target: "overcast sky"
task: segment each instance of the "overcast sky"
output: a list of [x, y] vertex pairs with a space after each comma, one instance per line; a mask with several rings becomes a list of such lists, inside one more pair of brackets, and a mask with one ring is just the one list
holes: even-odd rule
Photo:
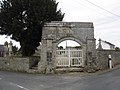
[[[115, 44], [115, 45], [120, 47], [120, 0], [58, 0], [56, 1], [60, 3], [59, 4], [58, 7], [61, 8], [62, 12], [65, 13], [64, 21], [73, 22], [71, 21], [78, 22], [93, 22], [94, 24], [95, 38], [98, 40], [100, 38], [103, 40], [105, 40], [114, 44]], [[3, 44], [6, 39], [5, 37], [0, 37], [0, 44]]]
[[95, 38], [98, 40], [100, 38], [107, 41], [112, 43], [115, 44], [115, 45], [120, 47], [120, 0], [57, 0], [59, 3], [59, 8], [61, 8], [62, 12], [66, 13], [65, 14], [64, 21], [68, 21], [85, 22], [93, 22], [94, 24]]

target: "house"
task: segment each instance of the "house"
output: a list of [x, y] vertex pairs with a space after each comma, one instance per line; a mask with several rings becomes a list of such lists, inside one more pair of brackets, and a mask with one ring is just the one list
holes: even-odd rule
[[115, 50], [115, 45], [109, 42], [105, 41], [103, 41], [103, 45], [106, 45], [108, 49], [113, 50]]
[[99, 39], [98, 49], [113, 50], [115, 50], [115, 45], [107, 41], [106, 41]]

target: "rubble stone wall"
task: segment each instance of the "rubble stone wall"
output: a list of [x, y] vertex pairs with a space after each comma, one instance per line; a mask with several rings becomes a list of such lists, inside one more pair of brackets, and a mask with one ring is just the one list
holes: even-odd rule
[[0, 57], [0, 70], [5, 70], [16, 71], [27, 72], [29, 69], [29, 58], [20, 58], [6, 57], [7, 58]]
[[120, 51], [112, 50], [97, 50], [97, 63], [100, 69], [108, 69], [109, 68], [108, 61], [108, 55], [111, 55], [111, 59], [113, 63], [113, 66], [119, 65], [120, 63]]

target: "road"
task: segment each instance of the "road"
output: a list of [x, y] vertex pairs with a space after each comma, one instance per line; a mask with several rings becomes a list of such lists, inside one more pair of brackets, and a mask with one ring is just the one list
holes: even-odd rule
[[0, 71], [0, 90], [120, 90], [120, 69], [117, 69], [112, 71], [100, 74], [98, 74], [87, 76], [88, 75], [82, 76], [77, 74], [77, 75], [64, 74], [54, 75], [49, 75], [31, 74], [18, 73], [10, 72]]

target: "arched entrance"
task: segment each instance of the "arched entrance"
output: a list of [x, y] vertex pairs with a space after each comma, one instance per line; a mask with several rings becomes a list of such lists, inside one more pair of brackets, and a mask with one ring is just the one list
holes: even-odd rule
[[[83, 68], [87, 66], [89, 61], [88, 59], [87, 61], [87, 52], [92, 52], [93, 55], [95, 55], [95, 45], [94, 32], [94, 28], [93, 23], [89, 22], [52, 22], [48, 23], [45, 23], [44, 27], [43, 27], [41, 47], [41, 59], [39, 63], [38, 68], [40, 70], [45, 70], [50, 71], [54, 69], [57, 69], [57, 67], [80, 67], [82, 66]], [[78, 46], [72, 46], [71, 42], [70, 44], [67, 42], [70, 42], [65, 40], [71, 40], [76, 42], [77, 44], [78, 42]], [[65, 46], [66, 46], [65, 48], [62, 46], [61, 45], [62, 42], [66, 42]]]
[[56, 54], [56, 66], [59, 67], [78, 67], [83, 65], [83, 53], [82, 46], [77, 42], [73, 40], [65, 40], [61, 42], [57, 45]]

